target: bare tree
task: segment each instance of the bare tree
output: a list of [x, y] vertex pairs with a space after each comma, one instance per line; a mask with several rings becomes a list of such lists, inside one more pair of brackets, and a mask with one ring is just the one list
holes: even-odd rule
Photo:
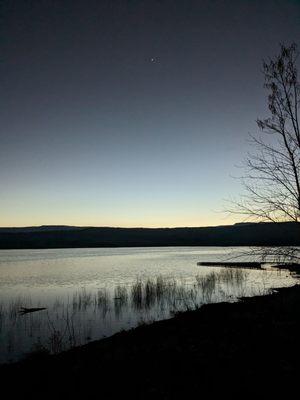
[[[297, 74], [297, 61], [298, 53], [296, 43], [289, 46], [281, 45], [279, 55], [263, 63], [264, 85], [268, 92], [268, 107], [270, 114], [268, 118], [256, 120], [261, 134], [250, 137], [255, 152], [249, 153], [245, 161], [245, 175], [242, 179], [245, 192], [240, 201], [236, 202], [234, 212], [246, 215], [260, 221], [280, 222], [287, 221], [300, 222], [300, 135], [299, 124], [300, 86]], [[278, 256], [281, 260], [286, 259], [299, 259], [300, 253], [297, 248], [282, 248], [265, 249], [262, 255]]]

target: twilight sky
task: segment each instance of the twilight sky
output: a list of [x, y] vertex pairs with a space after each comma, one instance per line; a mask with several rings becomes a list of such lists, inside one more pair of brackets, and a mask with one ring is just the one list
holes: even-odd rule
[[231, 177], [241, 174], [237, 167], [249, 149], [247, 134], [257, 132], [255, 118], [266, 116], [266, 102], [261, 69], [262, 59], [277, 54], [279, 43], [300, 42], [300, 2], [294, 0], [274, 1], [150, 0], [100, 0], [96, 1], [56, 0], [1, 0], [0, 5], [1, 88], [0, 109], [1, 117], [0, 140], [0, 226], [16, 226], [50, 224], [109, 226], [197, 226], [229, 224], [241, 219], [223, 214], [224, 199], [238, 195], [241, 191], [240, 183]]

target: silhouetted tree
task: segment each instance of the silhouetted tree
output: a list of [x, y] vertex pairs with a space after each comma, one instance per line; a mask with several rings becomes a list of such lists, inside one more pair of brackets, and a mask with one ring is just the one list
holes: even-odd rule
[[[263, 63], [264, 86], [268, 91], [268, 107], [270, 114], [268, 118], [256, 120], [261, 134], [250, 137], [255, 151], [249, 154], [245, 161], [245, 175], [242, 179], [245, 192], [240, 201], [235, 203], [235, 212], [252, 217], [259, 221], [283, 222], [288, 221], [300, 222], [300, 139], [299, 122], [300, 86], [297, 74], [297, 61], [298, 53], [296, 43], [289, 46], [281, 45], [279, 55]], [[275, 255], [279, 258], [298, 259], [300, 253], [297, 248], [273, 248], [264, 250], [265, 255]]]

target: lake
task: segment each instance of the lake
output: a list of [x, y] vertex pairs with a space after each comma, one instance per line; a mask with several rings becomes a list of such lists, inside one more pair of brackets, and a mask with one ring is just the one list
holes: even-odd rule
[[[148, 247], [146, 248], [100, 248], [78, 249], [22, 250], [0, 250], [0, 363], [18, 360], [30, 352], [43, 350], [56, 353], [74, 346], [111, 335], [118, 331], [154, 321], [171, 317], [176, 312], [195, 308], [205, 303], [221, 301], [235, 301], [239, 297], [267, 293], [271, 288], [294, 285], [297, 281], [287, 271], [226, 269], [218, 267], [197, 267], [197, 261], [224, 261], [230, 255], [237, 255], [245, 250], [240, 248], [200, 247]], [[21, 307], [39, 307], [47, 309], [32, 313], [20, 314]], [[248, 256], [242, 259], [252, 261]]]

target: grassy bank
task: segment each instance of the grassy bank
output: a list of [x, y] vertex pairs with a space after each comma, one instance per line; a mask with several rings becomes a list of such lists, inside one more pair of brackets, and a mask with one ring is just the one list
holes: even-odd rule
[[286, 393], [293, 389], [298, 390], [298, 380], [300, 369], [299, 355], [300, 319], [300, 285], [289, 288], [281, 289], [271, 295], [244, 299], [238, 303], [223, 303], [206, 305], [197, 310], [180, 314], [171, 319], [139, 327], [130, 331], [117, 334], [112, 337], [83, 346], [55, 356], [48, 356], [42, 353], [38, 353], [25, 361], [1, 367], [0, 371], [3, 391], [6, 387], [13, 398], [19, 395], [23, 398], [103, 398], [103, 399], [124, 397], [145, 399], [199, 398], [203, 395], [229, 394], [239, 396]]

